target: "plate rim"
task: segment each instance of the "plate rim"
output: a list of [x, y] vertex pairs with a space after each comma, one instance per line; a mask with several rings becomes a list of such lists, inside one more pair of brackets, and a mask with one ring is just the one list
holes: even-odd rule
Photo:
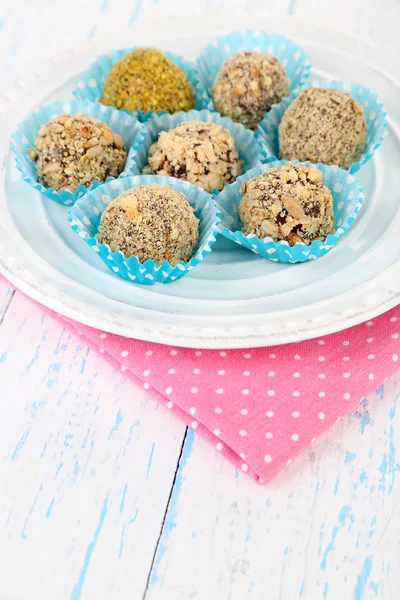
[[[243, 330], [226, 329], [213, 323], [216, 318], [208, 317], [208, 327], [191, 326], [188, 322], [179, 326], [167, 323], [161, 324], [156, 318], [152, 321], [151, 316], [162, 315], [164, 319], [168, 313], [135, 307], [136, 317], [119, 320], [117, 313], [97, 314], [95, 309], [86, 303], [75, 306], [70, 297], [59, 292], [54, 285], [31, 277], [29, 271], [0, 244], [0, 273], [27, 296], [65, 317], [106, 332], [149, 341], [184, 347], [221, 349], [272, 346], [315, 338], [338, 332], [382, 314], [400, 303], [400, 257], [379, 274], [357, 287], [357, 293], [372, 294], [373, 302], [361, 304], [354, 303], [352, 309], [339, 314], [331, 321], [319, 318], [309, 320], [293, 322], [291, 327], [269, 325], [257, 328], [253, 326]], [[30, 98], [29, 89], [40, 88], [42, 97], [53, 92], [59, 80], [60, 85], [76, 74], [76, 62], [87, 60], [109, 47], [110, 33], [106, 33], [82, 44], [80, 48], [64, 52], [59, 58], [48, 61], [35, 73], [29, 72], [15, 84], [6, 89], [0, 98], [0, 109], [4, 110], [5, 119], [8, 124], [7, 113], [19, 113], [14, 101], [22, 95]], [[277, 27], [289, 35], [299, 25], [323, 36], [326, 45], [327, 36], [334, 36], [336, 44], [338, 36], [344, 41], [345, 51], [357, 56], [361, 48], [365, 49], [363, 59], [372, 52], [375, 60], [380, 62], [379, 71], [400, 89], [400, 84], [389, 70], [393, 64], [399, 68], [400, 64], [394, 56], [390, 56], [379, 50], [374, 44], [355, 36], [342, 34], [294, 17], [260, 17], [259, 21], [256, 12], [248, 13], [237, 11], [229, 16], [230, 21], [236, 20], [238, 29], [247, 29], [241, 24], [250, 18], [259, 22], [268, 21], [272, 31]], [[175, 37], [185, 37], [201, 29], [200, 18], [209, 26], [209, 20], [203, 15], [198, 15], [200, 19], [186, 16], [173, 19], [174, 29], [186, 33]], [[165, 19], [145, 19], [139, 24], [141, 32], [151, 26], [153, 35], [160, 29], [160, 41], [172, 38], [164, 33], [171, 31]], [[4, 136], [6, 141], [0, 149], [2, 162], [1, 181], [4, 189], [5, 175], [9, 157], [8, 136]], [[216, 35], [220, 34], [219, 27], [226, 31], [225, 21], [227, 13], [222, 11], [213, 17], [215, 28], [210, 32]], [[117, 32], [120, 40], [138, 33], [138, 25], [132, 24]], [[353, 294], [352, 290], [340, 295], [342, 299]], [[58, 74], [55, 83], [50, 73]], [[61, 77], [64, 65], [69, 67]], [[30, 101], [31, 106], [43, 100]], [[15, 126], [18, 119], [9, 119]], [[369, 66], [371, 61], [364, 59]], [[192, 318], [187, 314], [186, 320]]]

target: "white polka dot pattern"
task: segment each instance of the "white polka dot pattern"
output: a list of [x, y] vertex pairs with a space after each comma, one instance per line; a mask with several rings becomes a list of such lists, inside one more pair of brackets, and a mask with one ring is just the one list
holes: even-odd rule
[[84, 340], [108, 359], [126, 375], [165, 403], [166, 407], [185, 420], [188, 426], [209, 440], [214, 448], [259, 483], [267, 482], [329, 427], [358, 404], [362, 398], [400, 368], [399, 320], [400, 306], [388, 313], [349, 330], [326, 337], [322, 340], [312, 340], [294, 345], [282, 346], [272, 352], [265, 349], [219, 351], [179, 349], [135, 340], [129, 340], [91, 329], [83, 325], [75, 326], [70, 320], [64, 320], [68, 327], [80, 335], [80, 343]]

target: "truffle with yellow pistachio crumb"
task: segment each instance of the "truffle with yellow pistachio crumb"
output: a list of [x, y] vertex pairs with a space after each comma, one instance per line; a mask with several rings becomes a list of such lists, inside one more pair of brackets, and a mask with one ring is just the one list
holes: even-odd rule
[[131, 112], [137, 110], [144, 112], [151, 111], [159, 112], [166, 111], [170, 113], [190, 110], [196, 105], [190, 83], [183, 69], [178, 66], [168, 58], [160, 51], [154, 48], [138, 48], [125, 55], [112, 66], [105, 82], [100, 102], [106, 105], [114, 106], [119, 109], [125, 109]]
[[53, 117], [39, 130], [39, 134], [35, 138], [35, 148], [28, 149], [28, 156], [36, 162], [36, 168], [39, 182], [46, 187], [52, 187], [57, 191], [67, 189], [74, 191], [81, 185], [88, 187], [95, 181], [104, 182], [110, 177], [117, 178], [124, 169], [127, 157], [127, 153], [120, 136], [112, 131], [104, 122], [77, 112], [74, 116], [63, 114]]
[[322, 183], [322, 172], [314, 166], [309, 167], [289, 163], [279, 167], [272, 167], [259, 176], [242, 183], [240, 191], [243, 196], [240, 203], [239, 212], [243, 225], [242, 231], [245, 235], [254, 234], [260, 239], [269, 236], [276, 242], [280, 240], [287, 241], [291, 247], [296, 243], [303, 243], [309, 246], [313, 240], [319, 239], [324, 241], [328, 235], [334, 233], [334, 222], [333, 201], [331, 191]]
[[121, 251], [125, 257], [136, 256], [141, 264], [150, 258], [157, 264], [167, 261], [174, 267], [179, 261], [188, 262], [194, 253], [198, 240], [199, 221], [184, 194], [173, 189], [167, 185], [153, 184], [144, 184], [126, 191], [110, 202], [102, 215], [97, 237], [100, 244], [108, 244], [112, 252]]

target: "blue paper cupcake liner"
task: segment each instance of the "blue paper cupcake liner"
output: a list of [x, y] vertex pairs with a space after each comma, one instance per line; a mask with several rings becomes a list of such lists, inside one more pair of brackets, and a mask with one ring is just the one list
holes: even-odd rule
[[[315, 240], [308, 246], [303, 243], [297, 243], [292, 247], [285, 241], [274, 242], [270, 237], [260, 239], [254, 234], [245, 236], [241, 230], [243, 225], [240, 219], [238, 208], [241, 200], [240, 187], [241, 183], [259, 175], [271, 168], [281, 166], [291, 161], [282, 160], [269, 163], [260, 168], [254, 169], [237, 179], [235, 183], [226, 186], [217, 198], [217, 205], [220, 211], [220, 229], [222, 234], [229, 239], [259, 255], [273, 262], [292, 263], [304, 262], [322, 257], [337, 243], [350, 227], [361, 207], [364, 197], [359, 181], [347, 171], [336, 166], [330, 166], [319, 163], [314, 165], [322, 172], [323, 182], [331, 191], [334, 205], [335, 233], [328, 235], [325, 241]], [[301, 165], [311, 166], [310, 162], [297, 162]]]
[[[157, 141], [159, 134], [163, 131], [167, 131], [176, 127], [183, 122], [197, 120], [218, 124], [229, 130], [234, 140], [236, 150], [239, 155], [239, 159], [243, 161], [242, 170], [243, 173], [250, 169], [260, 166], [266, 162], [268, 152], [264, 141], [261, 136], [256, 136], [254, 132], [245, 128], [242, 124], [236, 123], [227, 117], [223, 117], [217, 113], [206, 110], [197, 111], [193, 110], [186, 112], [178, 112], [172, 115], [165, 113], [161, 115], [153, 115], [145, 124], [145, 135], [139, 139], [132, 149], [131, 154], [132, 161], [140, 173], [148, 163], [148, 158], [150, 146]], [[214, 193], [219, 193], [216, 189]]]
[[[30, 113], [11, 136], [11, 147], [15, 154], [16, 168], [21, 172], [23, 180], [30, 184], [33, 188], [60, 204], [69, 206], [89, 191], [102, 184], [102, 182], [93, 182], [89, 187], [79, 186], [75, 192], [68, 190], [62, 190], [58, 192], [53, 187], [47, 188], [38, 182], [35, 162], [29, 159], [27, 152], [31, 147], [35, 148], [34, 139], [40, 129], [54, 116], [65, 113], [72, 115], [80, 112], [97, 119], [108, 125], [113, 131], [121, 136], [128, 154], [127, 160], [124, 169], [119, 177], [123, 177], [136, 172], [134, 157], [130, 155], [130, 148], [144, 137], [145, 133], [144, 127], [137, 119], [130, 115], [121, 113], [114, 108], [80, 100], [56, 101], [40, 107]], [[106, 181], [114, 180], [116, 178], [110, 177]]]
[[234, 53], [244, 50], [266, 52], [278, 58], [285, 70], [289, 87], [290, 94], [305, 83], [309, 75], [311, 64], [308, 54], [292, 40], [281, 34], [269, 34], [265, 32], [249, 30], [243, 33], [237, 32], [221, 36], [207, 46], [196, 61], [202, 84], [207, 94], [208, 100], [207, 108], [215, 110], [212, 98], [212, 87], [223, 62]]
[[[90, 192], [69, 211], [69, 221], [72, 228], [98, 255], [105, 265], [117, 275], [129, 281], [141, 284], [165, 283], [174, 281], [184, 276], [204, 260], [209, 253], [219, 231], [219, 214], [211, 195], [198, 187], [171, 177], [150, 176], [133, 176], [111, 182], [98, 187]], [[108, 245], [99, 243], [96, 237], [102, 214], [109, 202], [118, 196], [123, 192], [136, 186], [150, 183], [167, 184], [175, 190], [184, 193], [189, 203], [194, 209], [196, 217], [200, 220], [199, 227], [199, 241], [194, 255], [187, 263], [180, 261], [173, 267], [169, 262], [165, 261], [158, 265], [150, 258], [141, 264], [136, 256], [125, 258], [121, 251], [112, 252]]]
[[348, 170], [351, 174], [355, 172], [370, 159], [381, 144], [386, 133], [387, 121], [386, 116], [387, 114], [382, 103], [378, 100], [377, 96], [368, 89], [359, 84], [351, 83], [339, 80], [319, 80], [308, 83], [291, 95], [272, 107], [270, 112], [265, 114], [263, 119], [258, 125], [257, 134], [263, 137], [267, 144], [268, 150], [268, 156], [270, 160], [278, 160], [279, 154], [279, 134], [278, 130], [283, 116], [288, 107], [301, 91], [310, 87], [334, 88], [349, 94], [353, 98], [358, 101], [363, 108], [367, 124], [367, 143], [366, 148], [360, 160], [353, 163]]
[[[99, 102], [107, 76], [113, 65], [115, 63], [128, 53], [136, 49], [134, 48], [128, 48], [113, 51], [109, 53], [99, 56], [96, 61], [92, 62], [88, 68], [81, 73], [75, 81], [73, 93], [77, 98], [88, 100], [94, 102]], [[208, 96], [201, 82], [200, 76], [194, 63], [184, 60], [181, 56], [173, 54], [169, 52], [163, 52], [167, 57], [178, 66], [183, 69], [187, 76], [191, 85], [195, 102], [195, 109], [200, 110], [207, 107], [208, 103]], [[142, 122], [146, 122], [152, 114], [164, 114], [153, 111], [148, 111], [144, 113], [140, 110], [136, 110], [131, 113], [122, 108], [122, 112], [126, 112], [135, 116]]]

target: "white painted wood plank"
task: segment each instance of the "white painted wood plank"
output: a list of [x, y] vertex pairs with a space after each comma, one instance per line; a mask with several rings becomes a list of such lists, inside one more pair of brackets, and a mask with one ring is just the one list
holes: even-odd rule
[[[12, 302], [0, 332], [0, 369], [0, 526], [1, 596], [11, 600], [82, 600], [135, 600], [142, 595], [184, 427], [102, 361], [56, 325], [21, 300]], [[235, 470], [205, 443], [189, 435], [151, 579], [148, 598], [158, 600], [247, 598], [263, 599], [397, 599], [399, 584], [399, 520], [395, 500], [398, 495], [398, 428], [393, 407], [398, 388], [393, 379], [368, 414], [366, 406], [356, 419], [345, 419], [267, 488], [258, 488], [242, 474], [235, 479]], [[7, 2], [0, 11], [0, 86], [47, 58], [49, 46], [60, 52], [96, 34], [150, 16], [225, 8], [271, 11], [282, 15], [291, 5], [296, 16], [369, 38], [399, 55], [398, 35], [394, 24], [400, 21], [398, 0], [339, 0], [333, 3], [306, 0], [277, 3], [263, 0], [201, 0], [194, 5], [183, 0], [59, 1], [51, 6], [46, 0]], [[10, 298], [0, 282], [0, 322]]]
[[[80, 0], [61, 0], [50, 5], [47, 0], [20, 0], [17, 4], [11, 0], [2, 1], [0, 48], [2, 57], [0, 68], [0, 87], [9, 83], [29, 69], [36, 69], [42, 61], [48, 59], [48, 47], [56, 48], [58, 54], [95, 36], [131, 23], [136, 23], [148, 17], [203, 13], [208, 12], [212, 21], [212, 12], [216, 10], [243, 11], [252, 12], [261, 11], [265, 14], [276, 15], [292, 14], [305, 20], [372, 40], [388, 52], [400, 55], [400, 51], [396, 29], [392, 24], [400, 22], [400, 3], [396, 0], [387, 0], [380, 2], [373, 0], [338, 0], [334, 2], [321, 2], [317, 0], [285, 0], [278, 2], [271, 0], [198, 0], [195, 4], [181, 0], [121, 0], [117, 2], [110, 0], [89, 0], [83, 4]], [[46, 38], [46, 45], [40, 42]], [[30, 26], [34, 20], [35, 26]]]
[[[84, 3], [79, 0], [59, 0], [55, 3], [50, 3], [46, 0], [20, 0], [17, 5], [11, 0], [5, 0], [4, 13], [7, 17], [3, 22], [0, 44], [3, 59], [0, 65], [0, 86], [10, 82], [28, 69], [36, 69], [43, 60], [49, 60], [48, 48], [57, 49], [57, 55], [95, 36], [121, 27], [156, 15], [161, 19], [166, 16], [191, 14], [195, 18], [195, 13], [227, 9], [234, 11], [254, 10], [259, 7], [271, 14], [286, 14], [291, 1], [275, 2], [271, 0], [198, 0], [194, 3], [183, 0], [127, 0], [88, 0]], [[46, 43], [41, 43], [44, 38]]]
[[22, 296], [17, 293], [0, 328], [0, 422], [0, 530], [1, 598], [31, 600], [109, 600], [113, 598], [120, 600], [142, 598], [172, 483], [185, 429], [181, 423], [110, 366]]
[[399, 464], [400, 424], [398, 413], [400, 406], [400, 374], [361, 404], [355, 414], [340, 421], [268, 486], [258, 487], [244, 475], [239, 473], [210, 446], [191, 433], [187, 439], [148, 590], [147, 600], [193, 599], [204, 600], [256, 598], [262, 600], [328, 599], [364, 600], [372, 598], [397, 599], [400, 583], [399, 543], [400, 535], [400, 511], [398, 500], [400, 492]]
[[[380, 50], [395, 55], [400, 58], [400, 47], [397, 29], [393, 24], [400, 23], [400, 2], [396, 0], [386, 0], [379, 2], [375, 0], [336, 0], [332, 2], [322, 2], [318, 0], [295, 0], [292, 14], [311, 22], [344, 33], [354, 34], [378, 45]], [[357, 81], [357, 73], [354, 73], [354, 81]]]
[[6, 281], [0, 278], [0, 324], [3, 319], [5, 312], [13, 298], [14, 290]]

